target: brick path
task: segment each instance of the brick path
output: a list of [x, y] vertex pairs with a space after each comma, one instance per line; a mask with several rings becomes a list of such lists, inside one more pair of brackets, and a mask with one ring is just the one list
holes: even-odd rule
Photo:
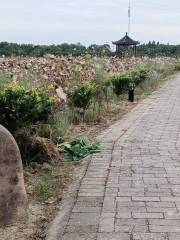
[[103, 146], [102, 152], [93, 156], [86, 173], [81, 183], [76, 204], [73, 209], [64, 233], [63, 240], [180, 240], [180, 75], [173, 80], [169, 82], [162, 88], [141, 103], [122, 119], [100, 136]]

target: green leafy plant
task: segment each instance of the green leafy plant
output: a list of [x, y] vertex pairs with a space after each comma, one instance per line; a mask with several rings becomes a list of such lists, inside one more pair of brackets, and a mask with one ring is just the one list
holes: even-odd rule
[[130, 73], [132, 81], [135, 85], [136, 86], [137, 86], [142, 82], [148, 80], [149, 76], [149, 72], [148, 69], [142, 68], [138, 69], [137, 69], [130, 71]]
[[140, 68], [138, 69], [130, 70], [122, 73], [120, 74], [116, 74], [109, 76], [109, 82], [112, 84], [114, 93], [117, 95], [120, 95], [127, 92], [129, 88], [130, 89], [134, 88], [133, 89], [137, 86], [142, 82], [148, 80], [149, 76], [149, 72], [148, 69], [144, 68]]
[[37, 90], [38, 89], [27, 90], [22, 86], [17, 83], [14, 83], [4, 87], [0, 93], [0, 123], [6, 127], [13, 132], [19, 128], [39, 122], [46, 122], [51, 111], [54, 101], [52, 97], [50, 97], [44, 92]]
[[95, 84], [90, 81], [85, 81], [87, 82], [84, 82], [80, 85], [74, 87], [69, 91], [68, 96], [68, 102], [69, 106], [74, 108], [74, 107], [82, 109], [82, 113], [83, 117], [84, 120], [84, 115], [86, 110], [89, 106], [95, 93], [96, 89], [96, 88]]
[[128, 90], [130, 82], [132, 82], [132, 79], [130, 74], [128, 73], [130, 72], [123, 72], [125, 73], [117, 74], [116, 74], [109, 76], [109, 83], [110, 81], [113, 87], [113, 90], [116, 95], [120, 95], [124, 93]]
[[78, 161], [82, 159], [90, 154], [95, 153], [100, 151], [100, 144], [98, 143], [93, 143], [87, 139], [78, 139], [80, 140], [76, 140], [69, 143], [65, 143], [60, 146], [63, 146], [64, 148], [64, 150], [67, 154], [64, 159], [66, 161]]

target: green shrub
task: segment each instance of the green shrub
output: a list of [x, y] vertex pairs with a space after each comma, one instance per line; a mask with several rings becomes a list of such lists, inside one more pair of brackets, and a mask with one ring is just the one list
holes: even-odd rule
[[180, 62], [178, 62], [175, 66], [175, 70], [180, 71]]
[[137, 86], [142, 82], [148, 80], [149, 76], [149, 72], [148, 70], [144, 68], [139, 68], [141, 69], [136, 69], [129, 71], [124, 72], [120, 74], [111, 75], [109, 78], [109, 81], [113, 86], [114, 93], [117, 95], [120, 95], [127, 92], [128, 90], [129, 89], [133, 87], [131, 86]]
[[124, 73], [112, 75], [109, 78], [109, 80], [112, 84], [114, 93], [117, 95], [120, 95], [124, 93], [128, 90], [130, 82], [132, 82], [132, 79], [130, 74], [128, 73], [130, 72], [124, 72]]
[[27, 90], [23, 87], [16, 83], [4, 87], [0, 93], [0, 123], [6, 127], [13, 132], [19, 128], [39, 122], [46, 122], [48, 118], [49, 113], [51, 112], [54, 101], [53, 98], [48, 96], [45, 92], [41, 92], [36, 89], [32, 90]]
[[69, 91], [68, 96], [68, 102], [69, 106], [74, 108], [79, 108], [83, 110], [83, 116], [85, 113], [85, 111], [89, 106], [91, 102], [96, 90], [96, 86], [91, 81], [87, 81], [85, 82], [84, 82], [80, 85], [74, 87]]
[[142, 69], [132, 70], [130, 73], [132, 80], [132, 82], [136, 85], [134, 86], [138, 86], [140, 83], [145, 81], [148, 80], [149, 76], [149, 71], [147, 69], [143, 68]]

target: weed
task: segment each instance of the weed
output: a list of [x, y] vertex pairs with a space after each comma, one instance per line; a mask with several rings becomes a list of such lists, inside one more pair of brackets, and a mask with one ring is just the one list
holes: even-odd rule
[[39, 180], [36, 184], [33, 189], [33, 194], [38, 201], [43, 202], [47, 201], [47, 200], [53, 196], [53, 186], [50, 184], [49, 184], [47, 180]]

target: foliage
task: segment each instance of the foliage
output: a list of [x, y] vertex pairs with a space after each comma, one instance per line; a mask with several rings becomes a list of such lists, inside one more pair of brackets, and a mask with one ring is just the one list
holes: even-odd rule
[[73, 107], [80, 108], [83, 110], [83, 116], [84, 114], [86, 109], [87, 109], [91, 102], [96, 90], [96, 86], [90, 81], [86, 81], [79, 85], [74, 87], [70, 90], [68, 94], [68, 98], [69, 106]]
[[137, 52], [139, 56], [147, 56], [151, 57], [164, 56], [171, 56], [169, 57], [178, 56], [176, 57], [180, 56], [180, 45], [160, 44], [162, 43], [151, 41], [150, 42], [146, 44], [142, 44], [138, 46], [138, 50]]
[[149, 76], [149, 70], [145, 68], [141, 68], [139, 69], [135, 69], [131, 71], [130, 70], [131, 79], [133, 80], [131, 80], [135, 85], [136, 86], [140, 84], [142, 82], [148, 80]]
[[66, 143], [62, 144], [66, 153], [68, 153], [68, 155], [63, 159], [66, 161], [78, 161], [82, 159], [90, 154], [99, 152], [100, 150], [100, 144], [98, 143], [93, 143], [91, 142], [87, 139], [78, 139], [80, 140], [76, 140], [69, 143]]
[[4, 87], [6, 85], [11, 83], [11, 79], [10, 76], [9, 76], [5, 74], [1, 75], [0, 76], [0, 89], [1, 91]]
[[118, 74], [110, 75], [109, 80], [109, 81], [113, 86], [114, 93], [117, 95], [120, 95], [128, 91], [128, 89], [131, 89], [138, 85], [142, 82], [148, 80], [149, 76], [149, 70], [141, 67], [142, 68], [139, 68], [127, 71], [120, 74]]
[[65, 43], [57, 45], [42, 45], [24, 44], [20, 44], [4, 42], [0, 42], [0, 55], [11, 56], [11, 55], [22, 56], [30, 56], [41, 57], [48, 54], [52, 54], [58, 56], [64, 55], [65, 56], [71, 55], [73, 56], [77, 56], [84, 55], [88, 53], [98, 56], [106, 56], [111, 54], [111, 50], [109, 45], [108, 44], [98, 45], [94, 44], [88, 47], [88, 48], [79, 43], [75, 44], [71, 44]]
[[[20, 56], [40, 57], [50, 54], [48, 55], [63, 56], [69, 56], [67, 55], [78, 56], [85, 55], [88, 53], [94, 56], [99, 56], [99, 57], [112, 55], [113, 53], [109, 45], [110, 44], [103, 44], [101, 45], [93, 44], [88, 47], [84, 46], [80, 43], [74, 44], [70, 44], [64, 43], [57, 45], [42, 45], [24, 44], [20, 44], [4, 42], [0, 42], [0, 56], [13, 56], [11, 55]], [[148, 56], [152, 57], [161, 56], [180, 56], [180, 45], [160, 44], [159, 42], [151, 41], [150, 42], [146, 44], [142, 44], [137, 47], [138, 51], [137, 52], [139, 56]], [[123, 50], [127, 52], [129, 51], [127, 50]]]
[[109, 77], [109, 81], [112, 83], [114, 92], [116, 95], [120, 95], [126, 92], [129, 88], [129, 84], [131, 83], [132, 79], [130, 74], [128, 73], [130, 72], [124, 72], [124, 73], [112, 75]]
[[17, 83], [14, 83], [4, 87], [0, 93], [0, 123], [6, 127], [11, 131], [14, 131], [26, 125], [36, 124], [38, 122], [46, 122], [50, 113], [52, 109], [53, 103], [53, 98], [49, 97], [46, 93], [38, 91], [37, 89], [27, 90], [23, 87]]
[[180, 71], [180, 62], [178, 62], [175, 66], [175, 70]]
[[97, 45], [98, 44], [93, 44], [91, 45], [87, 48], [87, 52], [91, 54], [91, 55], [95, 55], [100, 57], [105, 56], [110, 56], [112, 53], [111, 49], [109, 44]]

